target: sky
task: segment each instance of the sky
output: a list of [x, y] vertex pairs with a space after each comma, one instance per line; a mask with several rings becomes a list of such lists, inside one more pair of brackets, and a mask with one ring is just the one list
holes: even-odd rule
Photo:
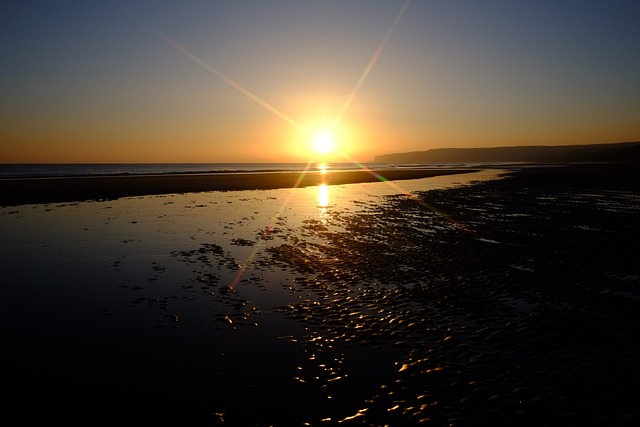
[[[180, 0], [4, 0], [0, 6], [0, 163], [205, 162], [305, 162], [319, 156], [328, 161], [371, 161], [376, 155], [452, 147], [479, 147], [586, 144], [640, 140], [640, 3], [636, 0], [469, 1], [429, 0]], [[335, 152], [322, 154], [310, 149], [316, 134], [322, 130], [334, 140]]]

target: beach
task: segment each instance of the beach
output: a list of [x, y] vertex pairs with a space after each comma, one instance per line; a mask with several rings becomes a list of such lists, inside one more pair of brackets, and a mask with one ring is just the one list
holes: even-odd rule
[[388, 168], [376, 170], [344, 170], [293, 172], [289, 171], [271, 172], [237, 172], [198, 174], [172, 174], [137, 176], [117, 176], [15, 179], [0, 179], [0, 205], [12, 205], [32, 203], [47, 203], [86, 200], [115, 199], [121, 197], [193, 192], [219, 191], [260, 190], [313, 186], [322, 184], [331, 185], [370, 182], [382, 180], [399, 180], [416, 179], [444, 175], [472, 172], [473, 168]]
[[408, 170], [380, 171], [388, 181], [354, 172], [340, 181], [327, 182], [319, 172], [297, 183], [297, 174], [240, 175], [159, 177], [95, 178], [90, 188], [65, 179], [69, 186], [40, 187], [37, 182], [13, 183], [0, 211], [4, 340], [3, 381], [8, 394], [0, 418], [3, 425], [112, 425], [117, 424], [265, 426], [400, 425], [635, 425], [640, 419], [636, 401], [640, 374], [640, 271], [633, 248], [640, 238], [640, 192], [636, 165], [525, 165], [500, 169], [428, 171], [431, 175], [407, 176]]

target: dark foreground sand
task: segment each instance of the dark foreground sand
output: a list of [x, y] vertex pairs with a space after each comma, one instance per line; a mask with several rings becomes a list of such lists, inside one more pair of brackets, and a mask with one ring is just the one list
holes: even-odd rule
[[[77, 352], [94, 356], [79, 358], [76, 378], [62, 373], [72, 365], [53, 337], [47, 345], [31, 340], [34, 324], [12, 324], [4, 356], [18, 354], [3, 366], [9, 406], [0, 413], [10, 425], [138, 425], [323, 426], [346, 425], [361, 426], [491, 426], [638, 425], [638, 386], [640, 382], [640, 270], [635, 246], [640, 239], [640, 187], [634, 166], [584, 166], [569, 168], [525, 168], [504, 179], [458, 188], [386, 197], [366, 212], [329, 211], [327, 223], [314, 219], [265, 250], [252, 267], [253, 276], [234, 289], [216, 279], [216, 265], [229, 265], [228, 253], [216, 243], [176, 249], [173, 255], [197, 274], [197, 280], [176, 283], [172, 293], [205, 298], [225, 308], [212, 314], [211, 323], [219, 326], [217, 341], [199, 333], [197, 341], [185, 339], [183, 345], [168, 345], [189, 337], [170, 309], [176, 299], [138, 298], [136, 305], [156, 306], [168, 325], [176, 320], [176, 329], [148, 331], [140, 341], [122, 339], [137, 325], [125, 322], [119, 335], [107, 335], [100, 325], [80, 318], [70, 325], [81, 331], [66, 338]], [[265, 291], [262, 277], [279, 269], [293, 276], [278, 288], [294, 300], [267, 313], [256, 309], [256, 296]], [[23, 308], [12, 306], [2, 311], [18, 315]], [[67, 325], [59, 325], [57, 334], [65, 337]], [[233, 345], [218, 348], [225, 336]], [[183, 357], [172, 357], [178, 348]], [[238, 240], [238, 244], [259, 244]]]
[[72, 201], [113, 199], [121, 197], [210, 191], [258, 190], [312, 186], [322, 184], [333, 185], [379, 181], [382, 175], [386, 180], [416, 179], [443, 175], [473, 172], [473, 169], [421, 169], [399, 168], [393, 169], [377, 170], [373, 173], [364, 170], [348, 171], [331, 171], [324, 174], [317, 171], [310, 171], [306, 173], [290, 172], [224, 173], [206, 174], [181, 174], [142, 176], [81, 178], [0, 180], [0, 206], [6, 206], [34, 203], [67, 202]]

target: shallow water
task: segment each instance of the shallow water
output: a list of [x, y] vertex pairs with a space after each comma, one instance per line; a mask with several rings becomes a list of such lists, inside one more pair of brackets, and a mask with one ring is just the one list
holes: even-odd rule
[[[397, 353], [392, 347], [371, 351], [369, 346], [350, 346], [324, 353], [335, 344], [277, 308], [303, 300], [313, 301], [316, 297], [305, 284], [305, 273], [274, 261], [272, 251], [305, 241], [303, 256], [322, 262], [333, 262], [326, 254], [314, 253], [313, 243], [323, 242], [325, 232], [344, 232], [343, 214], [376, 212], [382, 196], [470, 184], [499, 175], [498, 170], [406, 181], [263, 191], [219, 192], [126, 198], [112, 201], [20, 206], [0, 209], [0, 256], [4, 273], [1, 291], [3, 325], [8, 325], [3, 365], [10, 368], [5, 385], [14, 390], [4, 417], [15, 425], [18, 418], [31, 425], [100, 421], [100, 417], [112, 419], [128, 414], [135, 419], [184, 419], [221, 421], [244, 406], [245, 398], [266, 415], [251, 420], [320, 419], [325, 414], [354, 415], [349, 401], [364, 401], [372, 388], [378, 387], [397, 370]], [[310, 404], [278, 408], [277, 403], [294, 397]], [[307, 346], [295, 345], [305, 339]]]
[[564, 175], [562, 179], [522, 171], [503, 179], [483, 180], [498, 175], [496, 171], [419, 180], [282, 190], [167, 195], [73, 204], [32, 205], [0, 209], [0, 254], [4, 274], [0, 294], [4, 346], [1, 355], [5, 388], [11, 391], [0, 414], [3, 425], [115, 425], [125, 419], [144, 425], [479, 425], [575, 425], [585, 421], [620, 426], [639, 417], [634, 395], [627, 392], [640, 382], [638, 259], [629, 249], [640, 239], [638, 191], [623, 181], [597, 180], [594, 186]]

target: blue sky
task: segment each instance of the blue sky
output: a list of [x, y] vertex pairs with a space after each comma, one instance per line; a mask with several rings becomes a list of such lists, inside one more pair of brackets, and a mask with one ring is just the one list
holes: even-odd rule
[[323, 127], [332, 130], [341, 153], [364, 162], [379, 154], [445, 147], [576, 144], [640, 140], [640, 1], [432, 1], [428, 0], [256, 1], [42, 1], [8, 0], [0, 6], [2, 77], [0, 84], [0, 162], [229, 161], [306, 161], [313, 132]]

